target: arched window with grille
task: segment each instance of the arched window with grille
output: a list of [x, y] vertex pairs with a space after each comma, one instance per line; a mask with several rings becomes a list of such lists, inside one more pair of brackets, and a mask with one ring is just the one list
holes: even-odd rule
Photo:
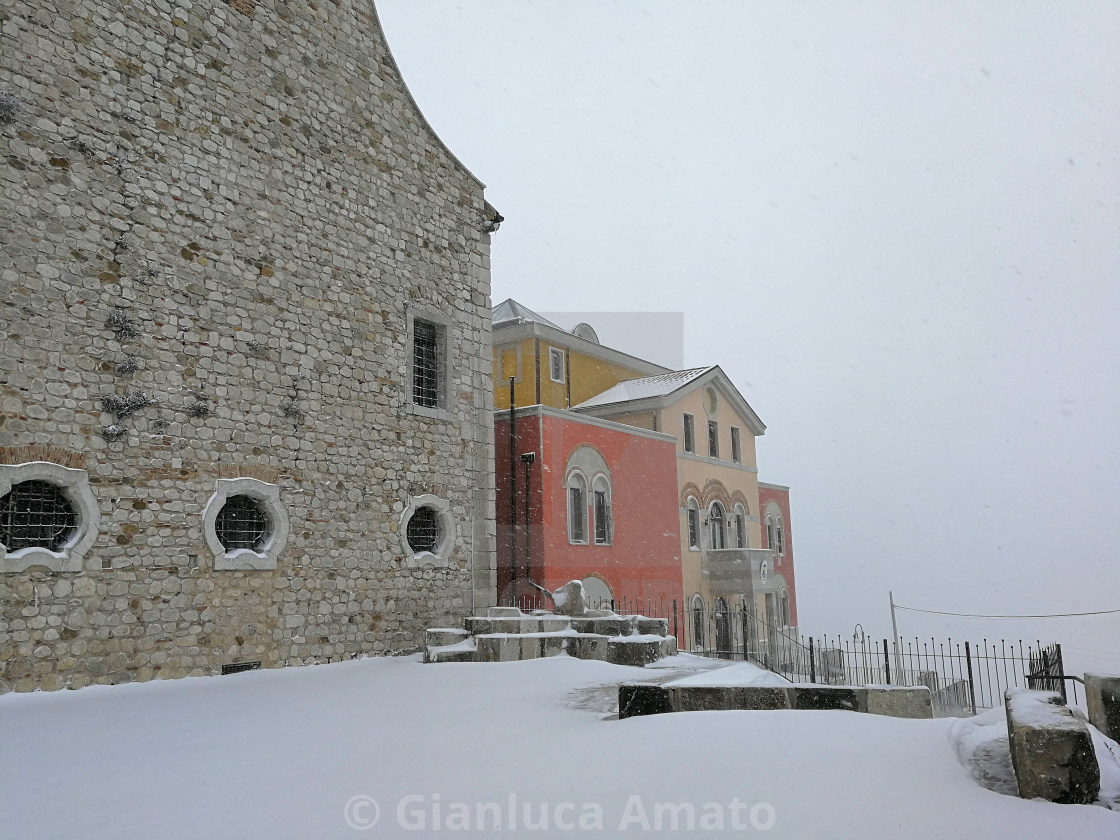
[[710, 547], [714, 550], [721, 550], [726, 548], [726, 526], [725, 513], [722, 505], [717, 501], [712, 503], [709, 511], [710, 539]]
[[604, 474], [597, 474], [592, 483], [592, 509], [594, 521], [594, 537], [596, 545], [610, 545], [613, 541], [613, 520], [610, 482]]
[[99, 513], [97, 501], [92, 492], [86, 471], [48, 462], [30, 462], [17, 465], [0, 465], [0, 572], [14, 572], [41, 567], [53, 572], [82, 571], [85, 552], [96, 542]]
[[688, 543], [690, 550], [699, 550], [701, 539], [700, 535], [701, 531], [700, 513], [699, 504], [695, 498], [690, 496], [687, 500], [687, 531]]
[[569, 542], [573, 544], [588, 544], [587, 514], [587, 481], [579, 471], [574, 471], [569, 475], [567, 483], [567, 509]]

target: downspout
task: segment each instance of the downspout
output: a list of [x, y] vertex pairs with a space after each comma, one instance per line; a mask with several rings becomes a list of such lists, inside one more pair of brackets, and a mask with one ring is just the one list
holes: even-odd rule
[[[517, 474], [515, 397], [515, 377], [510, 377], [509, 384], [510, 411], [509, 422], [509, 441], [510, 507], [510, 530], [511, 548], [510, 555], [511, 583], [517, 580], [517, 552], [518, 546], [516, 517]], [[516, 606], [516, 587], [513, 587], [514, 599]]]

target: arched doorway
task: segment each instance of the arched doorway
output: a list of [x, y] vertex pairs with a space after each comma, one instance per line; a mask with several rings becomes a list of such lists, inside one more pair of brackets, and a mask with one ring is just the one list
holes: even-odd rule
[[715, 628], [716, 654], [722, 657], [729, 657], [731, 653], [731, 627], [730, 614], [726, 598], [718, 597], [715, 603]]

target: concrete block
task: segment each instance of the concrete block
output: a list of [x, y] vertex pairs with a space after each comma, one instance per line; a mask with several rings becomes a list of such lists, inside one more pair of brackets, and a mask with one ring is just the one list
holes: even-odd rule
[[568, 641], [567, 648], [568, 655], [576, 658], [603, 661], [609, 661], [608, 637], [600, 635], [582, 633], [578, 635], [566, 637]]
[[494, 632], [489, 618], [474, 616], [465, 619], [464, 624], [467, 631], [470, 635], [480, 635]]
[[668, 689], [660, 685], [631, 683], [619, 685], [619, 718], [623, 719], [628, 717], [673, 712], [675, 710], [672, 705]]
[[1020, 798], [1038, 798], [1064, 804], [1090, 804], [1098, 798], [1100, 790], [1100, 772], [1088, 727], [1064, 705], [1060, 693], [1011, 688], [1005, 695], [1010, 750]]
[[558, 632], [566, 630], [570, 628], [570, 619], [565, 616], [560, 616], [551, 615], [547, 616], [542, 616], [539, 623], [540, 632]]
[[875, 714], [900, 718], [921, 719], [933, 718], [932, 699], [929, 687], [878, 687], [866, 689], [866, 713]]
[[516, 607], [507, 607], [496, 606], [488, 608], [487, 617], [494, 618], [519, 618], [523, 615], [520, 609]]
[[541, 636], [527, 635], [519, 637], [520, 645], [520, 653], [519, 658], [523, 660], [528, 659], [540, 658], [542, 647]]
[[567, 648], [567, 636], [542, 636], [540, 639], [540, 657], [549, 657], [564, 654]]
[[793, 690], [793, 708], [801, 710], [838, 710], [861, 711], [859, 699], [856, 689], [849, 687], [837, 687], [795, 686]]
[[608, 639], [608, 651], [609, 661], [621, 665], [636, 666], [640, 667], [653, 662], [661, 658], [661, 648], [660, 641], [655, 639], [636, 641], [631, 641], [622, 636]]
[[430, 647], [434, 647], [457, 644], [467, 639], [469, 635], [467, 631], [453, 628], [430, 628], [425, 631], [425, 644]]
[[476, 651], [473, 649], [456, 649], [450, 650], [437, 647], [429, 647], [425, 649], [424, 660], [425, 663], [468, 662], [476, 661]]
[[791, 689], [783, 687], [759, 686], [669, 686], [671, 702], [677, 711], [744, 710], [767, 710], [792, 708]]
[[521, 657], [521, 638], [517, 636], [495, 635], [482, 635], [476, 637], [476, 661], [483, 662], [499, 662], [518, 661]]
[[660, 618], [656, 618], [638, 617], [636, 624], [636, 632], [643, 635], [652, 635], [667, 636], [669, 631], [668, 628], [669, 624], [668, 619]]
[[1120, 676], [1092, 674], [1086, 673], [1084, 678], [1087, 709], [1090, 723], [1112, 740], [1120, 740]]

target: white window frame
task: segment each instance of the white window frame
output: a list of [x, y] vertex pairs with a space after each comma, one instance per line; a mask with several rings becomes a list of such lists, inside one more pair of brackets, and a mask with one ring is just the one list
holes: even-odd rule
[[689, 551], [700, 551], [702, 538], [700, 511], [699, 504], [695, 497], [689, 496], [686, 502], [686, 540], [689, 542]]
[[[550, 380], [554, 382], [563, 384], [566, 380], [565, 373], [565, 352], [562, 348], [549, 347], [549, 368]], [[557, 375], [557, 365], [559, 372]]]
[[[708, 510], [710, 547], [714, 550], [724, 550], [727, 546], [727, 513], [720, 501], [713, 501]], [[719, 516], [715, 515], [718, 510]]]
[[[609, 479], [601, 473], [595, 476], [592, 482], [590, 499], [592, 516], [593, 540], [596, 545], [613, 545], [614, 527], [612, 500], [612, 489]], [[599, 533], [600, 518], [596, 498], [599, 494], [603, 494], [605, 503], [605, 539], [600, 540]]]
[[[433, 494], [423, 494], [410, 497], [400, 515], [398, 531], [406, 567], [411, 568], [419, 568], [429, 566], [437, 568], [448, 568], [456, 543], [456, 527], [449, 500]], [[430, 551], [415, 551], [407, 541], [407, 525], [416, 511], [424, 507], [431, 508], [436, 512], [439, 532], [435, 548]]]
[[695, 454], [695, 422], [694, 415], [687, 413], [683, 413], [682, 428], [682, 444], [684, 452]]
[[[425, 309], [417, 309], [409, 308], [406, 314], [407, 324], [405, 350], [406, 354], [405, 397], [405, 404], [410, 412], [435, 419], [451, 419], [449, 405], [452, 388], [452, 354], [453, 350], [452, 335], [453, 320], [446, 315]], [[435, 406], [426, 406], [415, 402], [415, 321], [422, 321], [437, 327], [438, 390]]]
[[[286, 511], [281, 503], [278, 486], [255, 478], [243, 477], [231, 479], [217, 479], [214, 490], [203, 511], [203, 537], [213, 556], [214, 571], [265, 570], [276, 569], [279, 557], [285, 548], [289, 535], [289, 523]], [[269, 519], [269, 530], [264, 542], [259, 550], [246, 548], [229, 551], [223, 546], [217, 534], [216, 523], [218, 515], [231, 496], [246, 495], [260, 503]]]
[[743, 505], [740, 503], [735, 506], [733, 514], [733, 521], [736, 545], [737, 548], [744, 549], [749, 547], [749, 533], [746, 522], [746, 511]]
[[6, 496], [14, 485], [37, 480], [52, 484], [59, 489], [75, 511], [77, 522], [73, 533], [59, 551], [33, 546], [11, 552], [0, 543], [0, 573], [19, 573], [36, 566], [44, 567], [52, 572], [76, 572], [84, 569], [84, 556], [97, 539], [100, 513], [97, 501], [89, 484], [88, 474], [85, 470], [72, 468], [49, 462], [35, 461], [14, 465], [0, 465], [0, 497]]
[[[572, 471], [568, 476], [564, 484], [567, 510], [568, 536], [569, 545], [589, 545], [589, 518], [588, 514], [589, 484], [582, 472], [577, 469]], [[577, 481], [581, 500], [580, 511], [574, 508], [572, 502], [572, 491]], [[582, 539], [576, 539], [574, 532], [575, 516], [578, 512], [582, 535]]]

